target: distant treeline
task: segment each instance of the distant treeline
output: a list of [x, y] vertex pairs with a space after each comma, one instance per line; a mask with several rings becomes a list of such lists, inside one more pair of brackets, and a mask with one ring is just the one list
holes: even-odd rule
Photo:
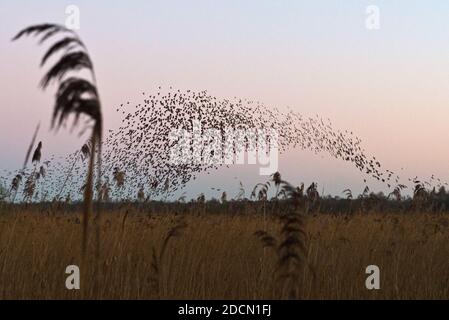
[[[299, 210], [309, 214], [327, 214], [388, 213], [429, 212], [436, 213], [449, 211], [449, 193], [442, 187], [439, 191], [424, 192], [418, 193], [411, 197], [395, 197], [381, 193], [371, 193], [353, 198], [349, 193], [347, 198], [327, 196], [310, 198], [307, 194], [303, 196]], [[156, 214], [172, 213], [187, 214], [280, 214], [289, 207], [289, 200], [280, 197], [268, 199], [249, 199], [245, 198], [236, 200], [216, 199], [207, 200], [201, 195], [196, 199], [187, 202], [182, 199], [170, 202], [149, 200], [141, 201], [103, 201], [100, 206], [106, 214], [117, 209], [128, 211], [131, 213]], [[31, 203], [18, 203], [14, 204], [5, 202], [2, 203], [0, 212], [4, 213], [13, 209], [24, 209], [32, 207], [45, 214], [50, 214], [56, 211], [69, 213], [81, 210], [83, 203], [79, 202], [53, 201], [54, 202]]]

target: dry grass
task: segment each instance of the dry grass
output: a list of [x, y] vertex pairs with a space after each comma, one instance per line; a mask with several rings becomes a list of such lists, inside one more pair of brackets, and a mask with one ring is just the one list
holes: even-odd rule
[[[266, 222], [261, 215], [211, 215], [137, 214], [124, 209], [113, 212], [105, 212], [103, 218], [101, 254], [98, 281], [94, 281], [95, 245], [92, 239], [86, 261], [83, 266], [80, 244], [82, 236], [81, 214], [56, 214], [29, 210], [25, 212], [0, 214], [0, 299], [20, 298], [109, 299], [274, 299], [279, 298], [276, 273], [278, 259], [275, 247], [264, 247], [255, 232], [265, 230], [275, 238], [282, 240], [280, 220], [268, 217]], [[306, 223], [308, 234], [307, 248], [309, 268], [303, 269], [301, 276], [301, 297], [323, 299], [378, 299], [382, 298], [403, 299], [428, 298], [449, 299], [449, 261], [447, 255], [449, 251], [449, 216], [424, 214], [393, 215], [372, 214], [349, 217], [322, 215], [308, 217]], [[81, 270], [81, 291], [68, 291], [65, 287], [65, 267], [71, 264], [79, 265]], [[368, 291], [365, 287], [365, 267], [371, 264], [379, 265], [381, 272], [381, 291]], [[164, 240], [171, 233], [161, 257]]]

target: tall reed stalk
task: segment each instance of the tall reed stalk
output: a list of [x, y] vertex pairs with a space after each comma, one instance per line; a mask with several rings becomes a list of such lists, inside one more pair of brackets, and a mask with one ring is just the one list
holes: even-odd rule
[[[61, 36], [59, 40], [55, 41], [47, 51], [41, 61], [41, 67], [45, 65], [49, 59], [62, 52], [59, 59], [47, 72], [39, 85], [44, 90], [51, 84], [56, 82], [58, 86], [55, 98], [52, 120], [52, 128], [58, 129], [65, 123], [70, 115], [74, 115], [73, 127], [78, 126], [79, 117], [86, 116], [90, 121], [91, 139], [92, 145], [86, 180], [86, 187], [84, 192], [83, 237], [82, 249], [85, 256], [88, 245], [89, 222], [93, 209], [93, 190], [94, 178], [95, 158], [97, 154], [97, 177], [99, 184], [101, 177], [101, 148], [103, 124], [100, 99], [98, 93], [94, 68], [86, 47], [77, 34], [72, 30], [60, 25], [52, 24], [41, 24], [28, 27], [22, 30], [14, 37], [13, 41], [17, 40], [24, 36], [41, 36], [39, 45], [57, 36]], [[90, 80], [68, 74], [82, 70], [88, 70], [90, 74]], [[97, 231], [97, 246], [96, 255], [99, 256], [99, 231]], [[98, 203], [97, 228], [100, 222], [99, 217], [100, 206]]]

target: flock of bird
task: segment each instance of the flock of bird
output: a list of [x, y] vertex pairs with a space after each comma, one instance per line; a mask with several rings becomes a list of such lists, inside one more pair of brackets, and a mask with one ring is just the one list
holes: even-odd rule
[[[183, 129], [189, 132], [194, 130], [194, 123], [200, 123], [202, 132], [209, 129], [215, 129], [222, 133], [226, 130], [275, 130], [278, 135], [278, 145], [280, 153], [297, 148], [318, 153], [326, 153], [336, 159], [346, 161], [354, 165], [363, 175], [365, 184], [370, 177], [383, 183], [389, 188], [405, 187], [398, 174], [388, 169], [384, 169], [378, 159], [368, 156], [362, 146], [362, 141], [351, 132], [335, 130], [329, 119], [325, 120], [319, 117], [305, 117], [293, 111], [282, 112], [276, 108], [269, 108], [258, 102], [235, 98], [231, 99], [221, 99], [211, 95], [206, 91], [195, 92], [190, 90], [184, 91], [172, 89], [164, 90], [160, 86], [155, 94], [142, 93], [142, 102], [135, 105], [125, 102], [114, 109], [123, 117], [120, 127], [115, 130], [109, 130], [103, 142], [102, 179], [96, 187], [97, 194], [104, 198], [112, 197], [130, 199], [150, 197], [170, 197], [203, 172], [209, 173], [227, 164], [186, 161], [181, 164], [174, 163], [170, 160], [174, 143], [183, 143], [192, 150], [194, 145], [201, 148], [193, 151], [204, 156], [207, 150], [203, 141], [174, 141], [170, 133], [176, 129]], [[37, 161], [32, 161], [32, 167], [15, 171], [5, 171], [0, 176], [8, 180], [11, 188], [17, 193], [22, 181], [32, 174], [36, 178], [36, 171], [42, 174], [36, 179], [32, 197], [36, 201], [59, 199], [73, 200], [81, 198], [89, 153], [89, 143], [86, 143], [73, 153], [63, 157], [52, 156], [41, 163]], [[439, 187], [447, 184], [432, 176], [430, 180], [422, 183]], [[416, 176], [408, 180], [414, 183], [419, 182]], [[200, 134], [192, 136], [200, 140], [204, 138]], [[41, 143], [38, 148], [40, 154], [42, 147]]]

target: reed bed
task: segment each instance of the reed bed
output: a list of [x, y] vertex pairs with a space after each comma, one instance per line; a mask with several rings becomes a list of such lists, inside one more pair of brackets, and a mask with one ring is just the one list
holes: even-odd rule
[[[101, 232], [101, 257], [95, 258], [95, 240], [90, 240], [85, 261], [79, 244], [82, 240], [82, 211], [67, 214], [61, 209], [42, 210], [31, 205], [26, 209], [10, 209], [0, 213], [0, 299], [288, 299], [279, 288], [280, 250], [277, 246], [264, 244], [259, 237], [262, 231], [271, 236], [273, 241], [282, 242], [283, 221], [274, 215], [246, 214], [178, 214], [174, 212], [159, 213], [138, 211], [127, 205], [104, 211]], [[335, 215], [312, 214], [304, 217], [305, 240], [300, 244], [305, 246], [307, 268], [297, 269], [301, 272], [294, 278], [300, 288], [300, 299], [449, 299], [449, 261], [446, 256], [449, 251], [449, 215], [427, 213], [393, 214], [371, 213], [373, 214]], [[365, 286], [365, 268], [371, 264], [379, 265], [381, 273], [381, 290], [367, 290]], [[80, 266], [81, 275], [81, 290], [67, 290], [65, 268], [72, 264]]]

